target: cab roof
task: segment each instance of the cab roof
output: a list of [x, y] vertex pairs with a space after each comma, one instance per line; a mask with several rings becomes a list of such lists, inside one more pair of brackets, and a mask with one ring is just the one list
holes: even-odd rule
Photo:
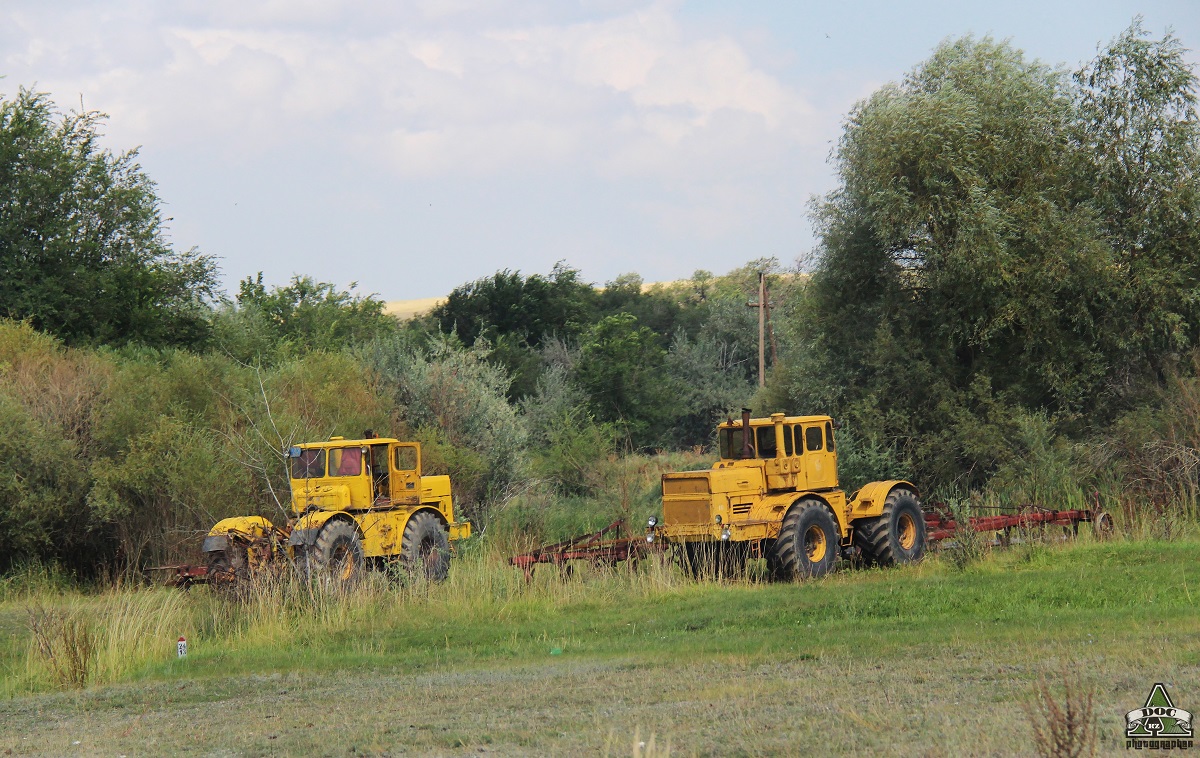
[[303, 449], [324, 449], [367, 446], [381, 444], [395, 443], [400, 441], [398, 439], [379, 437], [367, 439], [347, 439], [339, 437], [334, 437], [325, 441], [300, 443], [294, 446]]
[[[783, 423], [787, 424], [832, 422], [832, 416], [825, 415], [787, 416], [782, 414], [777, 414], [771, 417], [750, 418], [751, 427], [772, 426], [776, 416], [782, 416]], [[717, 425], [719, 429], [741, 428], [742, 424], [741, 419], [731, 419]]]

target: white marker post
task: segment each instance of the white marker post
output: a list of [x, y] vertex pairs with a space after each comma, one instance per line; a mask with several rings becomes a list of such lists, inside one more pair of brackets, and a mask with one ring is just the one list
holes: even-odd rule
[[178, 657], [182, 659], [187, 655], [187, 642], [185, 636], [180, 636], [178, 640], [177, 647]]

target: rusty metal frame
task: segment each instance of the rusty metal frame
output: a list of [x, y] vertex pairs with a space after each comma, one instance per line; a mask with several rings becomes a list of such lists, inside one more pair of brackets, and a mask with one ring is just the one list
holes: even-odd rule
[[539, 564], [553, 564], [568, 575], [571, 571], [570, 561], [586, 561], [595, 566], [613, 566], [622, 561], [636, 561], [644, 556], [650, 546], [643, 537], [617, 537], [626, 532], [624, 518], [618, 520], [598, 531], [563, 541], [539, 547], [529, 552], [513, 556], [509, 563], [522, 569], [527, 581], [532, 580], [535, 567]]

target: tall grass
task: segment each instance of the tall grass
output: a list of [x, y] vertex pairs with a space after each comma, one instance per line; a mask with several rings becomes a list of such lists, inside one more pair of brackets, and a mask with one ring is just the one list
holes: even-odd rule
[[568, 572], [549, 565], [538, 568], [531, 582], [507, 562], [507, 554], [487, 546], [455, 560], [449, 579], [440, 585], [422, 581], [401, 582], [384, 572], [370, 572], [350, 589], [305, 582], [291, 573], [260, 576], [234, 594], [202, 586], [191, 591], [121, 585], [90, 593], [43, 586], [43, 590], [9, 594], [4, 605], [20, 611], [26, 631], [20, 668], [5, 683], [8, 694], [110, 683], [171, 662], [179, 635], [189, 638], [192, 652], [305, 649], [344, 636], [366, 634], [391, 627], [399, 617], [445, 619], [464, 627], [487, 624], [496, 619], [525, 619], [560, 613], [566, 607], [582, 603], [612, 604], [678, 591], [695, 583], [684, 579], [667, 555], [652, 556], [636, 565], [626, 562], [613, 567], [579, 566]]

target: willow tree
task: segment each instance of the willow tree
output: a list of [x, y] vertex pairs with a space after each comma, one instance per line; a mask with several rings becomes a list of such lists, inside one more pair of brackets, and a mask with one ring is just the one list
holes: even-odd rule
[[[792, 404], [830, 408], [873, 436], [905, 445], [927, 474], [982, 476], [1012, 449], [1015, 419], [1036, 413], [1061, 431], [1078, 432], [1111, 417], [1146, 378], [1140, 367], [1162, 365], [1162, 351], [1193, 345], [1200, 320], [1193, 312], [1197, 289], [1194, 219], [1196, 127], [1192, 96], [1195, 81], [1173, 37], [1150, 43], [1137, 23], [1077, 76], [1026, 57], [1009, 43], [969, 37], [945, 43], [901, 82], [885, 86], [851, 111], [835, 157], [842, 186], [815, 206], [822, 242], [802, 351], [793, 351], [784, 378]], [[1138, 172], [1119, 169], [1140, 149]], [[1130, 132], [1125, 142], [1112, 146], [1112, 130]]]

